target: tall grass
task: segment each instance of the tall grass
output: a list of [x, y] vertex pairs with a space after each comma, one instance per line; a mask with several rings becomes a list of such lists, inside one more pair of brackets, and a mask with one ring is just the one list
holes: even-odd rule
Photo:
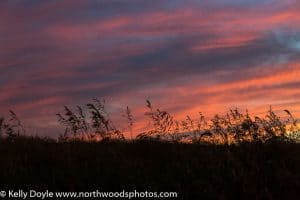
[[[197, 118], [192, 118], [188, 114], [184, 120], [177, 120], [167, 111], [159, 108], [155, 108], [151, 102], [147, 99], [145, 116], [149, 119], [150, 124], [144, 132], [138, 133], [133, 138], [134, 117], [130, 108], [127, 106], [123, 115], [127, 121], [127, 125], [131, 140], [159, 140], [172, 142], [211, 143], [217, 143], [226, 144], [246, 142], [266, 141], [274, 138], [284, 140], [295, 140], [299, 139], [300, 131], [297, 120], [289, 110], [283, 110], [287, 115], [283, 118], [275, 113], [271, 106], [264, 117], [251, 116], [248, 111], [242, 112], [237, 109], [231, 109], [224, 115], [215, 115], [211, 119], [207, 119], [200, 111]], [[59, 136], [58, 141], [77, 140], [99, 141], [114, 140], [125, 140], [124, 132], [115, 126], [106, 107], [106, 101], [95, 98], [89, 103], [83, 106], [76, 106], [75, 109], [65, 106], [63, 112], [57, 114], [58, 121], [64, 128], [64, 133]], [[20, 120], [14, 112], [10, 111], [8, 119], [0, 118], [0, 136], [16, 137], [26, 132]]]
[[[285, 120], [278, 116], [270, 106], [265, 117], [251, 116], [247, 110], [244, 114], [237, 109], [230, 109], [224, 116], [216, 115], [209, 121], [200, 111], [198, 118], [194, 119], [188, 114], [184, 120], [177, 120], [167, 111], [159, 108], [155, 108], [149, 100], [146, 100], [146, 109], [145, 116], [150, 120], [150, 125], [147, 130], [136, 135], [135, 140], [164, 140], [174, 142], [181, 142], [186, 141], [195, 143], [200, 142], [207, 142], [227, 144], [234, 143], [238, 143], [248, 141], [265, 141], [276, 138], [284, 140], [297, 139], [300, 131], [297, 119], [293, 116], [289, 110], [284, 110], [286, 114]], [[108, 139], [117, 138], [115, 139], [125, 138], [123, 134], [114, 127], [109, 115], [105, 109], [104, 104], [99, 99], [94, 99], [95, 104], [86, 104], [91, 118], [89, 122], [85, 120], [85, 116], [80, 106], [77, 114], [66, 107], [64, 115], [58, 114], [60, 122], [71, 135], [75, 136], [78, 129], [85, 134], [89, 133], [86, 127], [92, 127], [96, 129], [91, 132], [99, 134], [102, 139]], [[127, 105], [124, 117], [126, 117], [131, 140], [133, 138], [133, 125], [134, 118], [131, 110]], [[90, 121], [93, 125], [88, 125]], [[116, 138], [114, 133], [118, 133]]]
[[[297, 199], [300, 187], [299, 170], [300, 162], [299, 155], [300, 151], [299, 144], [284, 141], [294, 141], [299, 138], [299, 132], [298, 121], [289, 110], [284, 110], [287, 116], [278, 116], [270, 106], [264, 117], [251, 116], [248, 111], [243, 113], [237, 109], [232, 109], [223, 115], [216, 115], [208, 120], [201, 112], [195, 119], [188, 115], [184, 120], [176, 120], [168, 111], [157, 108], [148, 100], [146, 104], [145, 117], [149, 119], [150, 124], [146, 131], [133, 137], [133, 130], [135, 119], [131, 109], [127, 106], [122, 116], [126, 118], [131, 140], [126, 142], [123, 132], [115, 126], [106, 107], [105, 101], [95, 99], [90, 103], [72, 108], [64, 105], [63, 111], [57, 114], [58, 120], [65, 131], [59, 138], [59, 142], [48, 138], [32, 137], [23, 137], [25, 130], [21, 121], [14, 112], [10, 111], [7, 118], [0, 118], [0, 136], [10, 139], [0, 139], [0, 154], [2, 161], [0, 167], [1, 190], [22, 189], [29, 189], [57, 191], [93, 191], [99, 188], [103, 191], [134, 191], [177, 191], [180, 199]], [[93, 142], [98, 140], [102, 141], [113, 140], [109, 142]], [[193, 143], [187, 145], [183, 142]]]
[[133, 137], [133, 130], [134, 118], [132, 114], [132, 112], [128, 106], [126, 108], [125, 115], [122, 115], [127, 119], [127, 123], [130, 134], [130, 138], [132, 141]]
[[64, 134], [59, 137], [59, 140], [66, 140], [71, 137], [75, 138], [84, 139], [92, 140], [97, 139], [103, 140], [116, 139], [123, 140], [124, 136], [114, 125], [111, 119], [109, 114], [106, 110], [105, 105], [105, 101], [101, 101], [95, 98], [91, 103], [87, 103], [85, 107], [77, 106], [77, 109], [73, 110], [65, 105], [64, 108], [64, 113], [57, 113], [58, 120], [65, 128]]
[[9, 112], [9, 116], [6, 120], [4, 117], [0, 117], [0, 137], [3, 137], [14, 138], [18, 136], [26, 134], [25, 133], [25, 129], [20, 119], [19, 119], [14, 111], [10, 110]]

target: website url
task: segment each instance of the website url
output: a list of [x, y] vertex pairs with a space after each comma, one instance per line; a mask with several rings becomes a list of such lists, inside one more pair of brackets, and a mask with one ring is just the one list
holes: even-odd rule
[[20, 190], [9, 190], [7, 191], [0, 191], [0, 198], [19, 198], [23, 199], [34, 198], [42, 199], [51, 198], [121, 198], [125, 199], [140, 198], [177, 198], [178, 196], [177, 192], [163, 192], [139, 191], [133, 190], [135, 191], [125, 191], [125, 190], [117, 192], [106, 192], [97, 190], [93, 191], [79, 192], [52, 192], [48, 190], [44, 191], [28, 190], [30, 191]]

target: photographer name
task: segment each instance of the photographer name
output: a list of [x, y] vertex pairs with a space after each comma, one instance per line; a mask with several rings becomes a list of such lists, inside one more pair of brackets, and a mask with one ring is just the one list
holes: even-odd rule
[[45, 191], [41, 191], [31, 190], [27, 191], [21, 190], [9, 190], [7, 196], [11, 198], [20, 198], [24, 199], [29, 198], [39, 198], [41, 199], [50, 198], [54, 197], [54, 193], [47, 190]]

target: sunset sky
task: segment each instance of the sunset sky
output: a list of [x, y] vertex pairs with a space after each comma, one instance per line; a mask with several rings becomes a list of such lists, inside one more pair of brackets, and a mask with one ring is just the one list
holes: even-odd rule
[[86, 104], [92, 98], [97, 97], [106, 99], [116, 121], [121, 121], [120, 116], [126, 106], [131, 107], [139, 128], [145, 124], [145, 100], [150, 99], [153, 104], [169, 111], [179, 119], [188, 114], [194, 115], [199, 111], [209, 116], [215, 113], [222, 113], [231, 107], [248, 108], [251, 113], [261, 114], [271, 105], [278, 110], [289, 109], [300, 117], [300, 0], [294, 0], [78, 0], [54, 0], [50, 1], [32, 0], [0, 0], [0, 116], [6, 116], [9, 109], [13, 109], [24, 122], [29, 129], [36, 130], [38, 134], [57, 135], [59, 126], [55, 114], [63, 110], [63, 105], [73, 106]]

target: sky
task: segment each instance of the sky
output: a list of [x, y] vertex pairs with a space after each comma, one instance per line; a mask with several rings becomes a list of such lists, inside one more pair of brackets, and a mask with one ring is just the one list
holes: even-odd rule
[[289, 109], [300, 118], [300, 1], [296, 0], [123, 0], [54, 0], [50, 1], [30, 0], [0, 0], [0, 116], [6, 116], [9, 109], [14, 110], [28, 127], [41, 135], [57, 135], [60, 129], [55, 114], [63, 111], [63, 105], [73, 106], [86, 104], [94, 97], [106, 100], [113, 118], [121, 123], [120, 116], [127, 104], [131, 108], [136, 121], [136, 130], [142, 130], [146, 122], [144, 116], [146, 99], [150, 99], [155, 106], [166, 110], [179, 119], [183, 119], [186, 114], [195, 115], [200, 111], [209, 116], [219, 113], [223, 113], [229, 108], [238, 107], [242, 110], [248, 108], [251, 113], [262, 114], [271, 104], [276, 110]]

